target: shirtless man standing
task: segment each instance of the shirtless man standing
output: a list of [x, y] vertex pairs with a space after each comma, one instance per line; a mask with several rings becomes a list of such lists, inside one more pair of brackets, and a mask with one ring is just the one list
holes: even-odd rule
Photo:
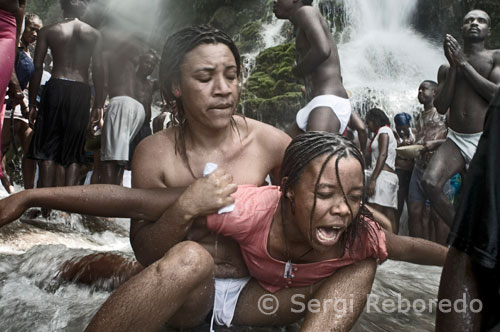
[[143, 50], [143, 43], [131, 33], [114, 25], [113, 18], [110, 18], [106, 26], [101, 29], [104, 42], [104, 59], [107, 76], [107, 90], [110, 100], [104, 119], [104, 124], [101, 139], [101, 164], [99, 174], [99, 183], [112, 184], [121, 184], [124, 167], [129, 160], [129, 152], [130, 144], [141, 128], [146, 118], [144, 107], [137, 99], [135, 95], [136, 65]]
[[138, 133], [131, 143], [130, 150], [130, 160], [132, 160], [133, 153], [138, 144], [145, 138], [152, 134], [150, 123], [151, 125], [152, 105], [154, 92], [158, 90], [159, 88], [158, 80], [154, 80], [149, 77], [157, 66], [159, 61], [159, 57], [154, 50], [150, 49], [139, 57], [139, 64], [136, 73], [135, 82], [135, 92], [136, 98], [143, 106], [145, 110], [145, 119], [143, 124]]
[[[79, 177], [79, 164], [85, 161], [84, 145], [89, 122], [91, 94], [91, 88], [88, 83], [90, 62], [92, 62], [92, 75], [95, 91], [93, 112], [99, 112], [103, 105], [103, 77], [101, 38], [101, 33], [79, 19], [87, 9], [87, 0], [61, 0], [61, 6], [64, 16], [64, 21], [46, 27], [40, 30], [38, 37], [34, 60], [35, 70], [29, 84], [29, 96], [30, 120], [32, 124], [36, 118], [34, 133], [29, 151], [29, 157], [40, 161], [40, 176], [39, 187], [46, 187], [77, 185]], [[38, 113], [36, 100], [42, 77], [44, 60], [49, 47], [54, 61], [51, 79], [47, 82]]]
[[349, 121], [351, 113], [351, 105], [346, 91], [343, 86], [338, 51], [326, 21], [321, 15], [318, 10], [312, 7], [312, 0], [276, 0], [273, 9], [275, 16], [280, 19], [289, 19], [296, 29], [296, 41], [297, 65], [292, 69], [293, 75], [305, 78], [306, 94], [308, 104], [297, 113], [296, 121], [288, 130], [292, 137], [306, 131], [325, 131], [339, 133], [343, 133]]
[[440, 67], [438, 74], [438, 92], [435, 98], [434, 104], [439, 113], [444, 114], [449, 110], [449, 129], [447, 139], [440, 147], [429, 163], [423, 176], [423, 185], [430, 198], [431, 203], [447, 225], [451, 226], [455, 212], [450, 201], [443, 192], [443, 186], [451, 176], [467, 168], [475, 152], [480, 137], [482, 133], [487, 108], [496, 91], [500, 86], [500, 50], [489, 50], [484, 48], [485, 39], [491, 34], [491, 20], [488, 14], [481, 10], [473, 10], [465, 15], [462, 28], [462, 34], [464, 41], [464, 50], [454, 38], [447, 34], [444, 44], [444, 51], [449, 63]]

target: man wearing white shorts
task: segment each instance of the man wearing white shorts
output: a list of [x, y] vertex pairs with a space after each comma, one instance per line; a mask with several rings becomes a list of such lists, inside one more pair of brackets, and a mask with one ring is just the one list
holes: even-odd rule
[[337, 47], [326, 21], [318, 10], [312, 6], [312, 0], [302, 0], [298, 1], [276, 1], [273, 9], [275, 16], [280, 19], [288, 19], [294, 26], [296, 30], [296, 40], [297, 64], [293, 67], [292, 72], [297, 77], [304, 78], [308, 104], [297, 113], [296, 121], [286, 131], [293, 137], [305, 131], [324, 131], [342, 134], [345, 129], [350, 118], [351, 108], [347, 93], [342, 83], [340, 64]]

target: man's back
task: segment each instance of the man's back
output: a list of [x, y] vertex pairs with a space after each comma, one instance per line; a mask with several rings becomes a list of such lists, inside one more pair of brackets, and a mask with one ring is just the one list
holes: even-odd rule
[[139, 40], [128, 33], [114, 28], [105, 28], [101, 30], [104, 42], [104, 59], [108, 75], [108, 91], [110, 99], [117, 96], [127, 96], [135, 98], [134, 87], [134, 82], [136, 79], [136, 66], [139, 56], [143, 51], [143, 45]]
[[77, 19], [61, 22], [44, 28], [42, 33], [52, 54], [54, 63], [51, 77], [60, 78], [83, 82], [88, 82], [88, 70], [94, 49], [99, 37], [99, 32], [87, 24]]
[[[326, 58], [316, 66], [315, 70], [309, 73], [305, 76], [307, 93], [307, 98], [311, 99], [316, 96], [332, 94], [344, 98], [348, 97], [342, 83], [340, 64], [337, 46], [330, 32], [327, 22], [321, 15], [318, 10], [311, 6], [304, 6], [297, 10], [296, 16], [299, 22], [297, 31], [296, 44], [296, 49], [298, 57], [297, 62], [299, 62], [311, 51], [315, 52], [318, 50], [312, 49], [312, 44], [319, 44], [319, 47]], [[313, 22], [320, 22], [320, 26], [313, 27]]]

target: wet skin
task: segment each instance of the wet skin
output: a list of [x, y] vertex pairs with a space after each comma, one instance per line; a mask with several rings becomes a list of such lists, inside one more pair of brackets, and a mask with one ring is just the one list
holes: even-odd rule
[[[175, 87], [181, 91], [184, 110], [188, 123], [186, 135], [186, 146], [188, 153], [190, 166], [197, 178], [201, 176], [205, 163], [213, 162], [229, 170], [236, 183], [262, 185], [269, 172], [276, 178], [284, 150], [290, 139], [283, 133], [276, 129], [249, 119], [244, 120], [240, 117], [232, 115], [238, 100], [238, 79], [236, 73], [236, 62], [228, 47], [222, 44], [208, 44], [199, 46], [187, 54], [181, 68], [182, 77]], [[248, 275], [236, 242], [222, 236], [217, 236], [205, 228], [204, 222], [196, 222], [184, 233], [172, 234], [171, 226], [166, 226], [164, 231], [153, 231], [167, 220], [154, 222], [133, 221], [131, 228], [131, 240], [137, 257], [141, 263], [148, 265], [163, 256], [170, 246], [184, 239], [198, 242], [213, 255], [216, 265], [216, 276], [225, 277], [238, 277]], [[172, 149], [178, 128], [170, 128], [144, 140], [136, 150], [132, 166], [133, 186], [139, 188], [164, 188], [189, 186], [195, 180], [179, 155]], [[235, 119], [240, 135], [230, 125], [231, 119]], [[278, 144], [266, 146], [270, 136]], [[161, 245], [150, 248], [151, 241], [158, 241]], [[158, 161], [151, 164], [151, 160]]]
[[[297, 63], [292, 70], [293, 74], [304, 79], [306, 88], [306, 97], [308, 101], [319, 95], [335, 95], [342, 98], [349, 98], [342, 84], [340, 64], [337, 46], [331, 34], [327, 23], [317, 9], [292, 0], [279, 0], [274, 3], [273, 11], [277, 18], [290, 20], [296, 29], [296, 41]], [[321, 131], [338, 132], [340, 128], [339, 120], [329, 107], [317, 107], [311, 112], [308, 122], [307, 131]], [[301, 132], [296, 124], [289, 128], [289, 132], [293, 137]]]
[[145, 119], [145, 123], [150, 123], [151, 119], [151, 108], [153, 96], [154, 91], [158, 89], [158, 85], [157, 82], [150, 79], [148, 77], [153, 71], [157, 63], [156, 59], [151, 55], [146, 55], [141, 57], [140, 64], [138, 69], [136, 73], [135, 85], [134, 89], [136, 98], [144, 107], [146, 115]]
[[[487, 50], [484, 45], [485, 39], [491, 34], [490, 18], [484, 11], [474, 10], [465, 15], [462, 27], [462, 34], [464, 41], [464, 48], [461, 47], [453, 36], [447, 34], [444, 44], [444, 52], [450, 64], [441, 66], [438, 73], [438, 91], [434, 103], [439, 113], [444, 114], [449, 110], [449, 128], [460, 133], [477, 133], [482, 132], [486, 113], [488, 105], [496, 91], [500, 86], [500, 50]], [[440, 147], [430, 162], [423, 177], [423, 186], [436, 210], [448, 226], [451, 226], [455, 213], [452, 205], [442, 191], [445, 182], [453, 175], [465, 169], [465, 161], [456, 145], [448, 138]]]
[[[85, 12], [87, 1], [79, 0], [71, 3], [68, 8], [64, 8], [64, 16], [68, 18], [61, 22], [44, 27], [38, 34], [38, 38], [34, 60], [35, 70], [29, 84], [29, 91], [30, 123], [34, 123], [37, 116], [37, 109], [36, 98], [41, 82], [44, 60], [49, 47], [53, 58], [52, 78], [71, 80], [79, 82], [88, 83], [90, 65], [92, 60], [92, 74], [95, 91], [93, 110], [102, 108], [104, 101], [103, 91], [104, 81], [102, 62], [101, 34], [95, 29], [77, 18]], [[40, 186], [45, 187], [74, 185], [78, 184], [78, 176], [79, 167], [77, 163], [73, 163], [65, 167], [57, 164], [52, 160], [43, 160], [40, 164]]]

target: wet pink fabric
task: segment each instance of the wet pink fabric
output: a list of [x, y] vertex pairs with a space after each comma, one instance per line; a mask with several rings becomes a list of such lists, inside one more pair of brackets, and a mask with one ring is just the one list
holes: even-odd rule
[[235, 200], [235, 208], [233, 212], [219, 215], [215, 214], [207, 216], [207, 227], [226, 236], [232, 237], [239, 243], [242, 254], [251, 276], [258, 280], [263, 288], [273, 293], [283, 288], [309, 286], [330, 276], [342, 267], [350, 265], [369, 257], [375, 258], [381, 262], [388, 258], [385, 234], [376, 222], [365, 217], [363, 221], [370, 225], [371, 231], [360, 232], [353, 246], [352, 254], [347, 249], [343, 257], [314, 263], [302, 264], [292, 264], [293, 278], [284, 278], [285, 262], [272, 258], [268, 252], [268, 242], [270, 227], [280, 199], [281, 193], [277, 186], [268, 186], [260, 187], [244, 185], [238, 186], [238, 190], [233, 196]]
[[[4, 101], [6, 92], [14, 67], [15, 60], [16, 24], [15, 16], [9, 12], [0, 9], [0, 100], [1, 104], [0, 111], [0, 147], [1, 145], [1, 135], [3, 122], [5, 111], [5, 106]], [[0, 166], [0, 178], [4, 177]], [[0, 160], [1, 158], [1, 150], [0, 152]]]

